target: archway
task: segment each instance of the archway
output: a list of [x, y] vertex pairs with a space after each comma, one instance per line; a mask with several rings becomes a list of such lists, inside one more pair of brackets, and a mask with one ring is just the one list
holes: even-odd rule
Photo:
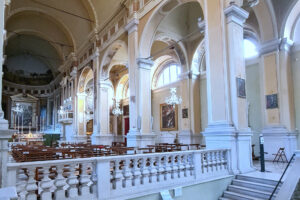
[[85, 67], [82, 71], [82, 72], [79, 79], [78, 88], [77, 99], [78, 97], [78, 108], [77, 112], [78, 118], [78, 135], [79, 137], [83, 137], [91, 135], [93, 132], [94, 107], [94, 75], [93, 70], [89, 67]]

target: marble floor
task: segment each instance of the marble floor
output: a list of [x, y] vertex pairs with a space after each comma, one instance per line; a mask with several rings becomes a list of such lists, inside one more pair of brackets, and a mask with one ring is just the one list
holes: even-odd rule
[[[261, 172], [260, 161], [254, 161], [253, 164], [255, 171], [243, 174], [243, 175], [250, 176], [254, 177], [261, 178], [269, 179], [278, 181], [279, 180], [287, 165], [287, 163], [278, 162], [274, 162], [266, 161], [265, 164], [265, 172]], [[283, 182], [284, 180], [285, 176], [284, 178], [283, 176]], [[288, 171], [287, 172], [288, 174]]]

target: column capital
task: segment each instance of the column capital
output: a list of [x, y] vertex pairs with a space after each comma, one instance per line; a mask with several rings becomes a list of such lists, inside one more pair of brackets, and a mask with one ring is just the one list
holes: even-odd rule
[[97, 83], [98, 86], [100, 86], [100, 88], [108, 88], [112, 87], [112, 85], [110, 81], [104, 79], [100, 79]]
[[201, 34], [202, 33], [206, 30], [205, 29], [206, 24], [204, 20], [200, 17], [199, 19], [198, 17], [198, 26], [200, 30]]
[[244, 26], [244, 23], [249, 16], [249, 13], [245, 10], [241, 8], [235, 4], [231, 4], [231, 5], [226, 8], [225, 7], [224, 13], [227, 18], [227, 23], [233, 22], [238, 24], [242, 26]]
[[281, 51], [286, 50], [284, 51], [290, 52], [291, 49], [294, 43], [290, 40], [287, 38], [279, 38], [281, 39], [276, 39], [270, 40], [262, 44], [260, 50], [260, 55], [262, 55], [277, 51]]
[[139, 58], [138, 60], [137, 58], [137, 61], [139, 68], [150, 70], [154, 63], [152, 60], [152, 59]]
[[128, 34], [133, 33], [131, 32], [137, 31], [139, 22], [138, 18], [136, 14], [136, 12], [130, 20], [129, 19], [127, 25], [125, 26], [125, 30], [127, 30]]
[[287, 38], [283, 38], [282, 40], [281, 38], [280, 48], [279, 46], [280, 50], [284, 50], [288, 52], [290, 52], [291, 49], [294, 44], [295, 43], [291, 40]]

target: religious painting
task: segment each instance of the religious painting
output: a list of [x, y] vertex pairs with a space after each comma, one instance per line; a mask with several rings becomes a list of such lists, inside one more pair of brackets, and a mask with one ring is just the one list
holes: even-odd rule
[[270, 95], [266, 95], [266, 105], [267, 109], [271, 109], [278, 108], [278, 98], [277, 94], [274, 94]]
[[178, 129], [178, 108], [177, 104], [174, 108], [172, 105], [162, 104], [160, 106], [160, 130], [163, 131], [177, 131]]
[[241, 98], [246, 98], [246, 94], [245, 83], [245, 79], [240, 78], [236, 78], [237, 86], [237, 96]]
[[182, 117], [183, 119], [188, 118], [188, 108], [184, 108], [183, 110], [182, 108]]
[[20, 105], [23, 109], [23, 126], [26, 127], [33, 126], [32, 120], [33, 118], [33, 107], [31, 103], [20, 103]]

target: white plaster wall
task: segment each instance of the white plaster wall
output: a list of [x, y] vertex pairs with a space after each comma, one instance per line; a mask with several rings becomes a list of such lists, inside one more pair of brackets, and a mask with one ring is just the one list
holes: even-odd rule
[[[294, 89], [294, 94], [295, 112], [295, 116], [296, 120], [295, 121], [296, 126], [296, 130], [300, 130], [300, 51], [296, 51], [298, 52], [294, 52], [292, 56], [292, 70]], [[300, 137], [298, 137], [298, 147], [300, 147]]]
[[249, 126], [253, 132], [252, 140], [252, 144], [255, 144], [255, 155], [258, 156], [259, 154], [259, 135], [263, 127], [262, 121], [261, 110], [260, 89], [259, 68], [259, 64], [257, 63], [255, 64], [247, 65], [246, 68], [246, 91], [247, 101], [249, 104]]
[[178, 134], [182, 129], [182, 117], [181, 119], [182, 114], [181, 109], [181, 105], [178, 106], [178, 131], [174, 131], [162, 132], [160, 130], [160, 104], [164, 104], [165, 102], [165, 98], [170, 96], [170, 88], [172, 87], [176, 87], [177, 89], [177, 95], [183, 96], [182, 95], [182, 91], [181, 87], [180, 82], [176, 82], [174, 83], [161, 88], [155, 89], [157, 90], [152, 91], [152, 107], [153, 127], [153, 132], [160, 137], [156, 138], [161, 141], [158, 142], [162, 142], [173, 143], [177, 132]]

